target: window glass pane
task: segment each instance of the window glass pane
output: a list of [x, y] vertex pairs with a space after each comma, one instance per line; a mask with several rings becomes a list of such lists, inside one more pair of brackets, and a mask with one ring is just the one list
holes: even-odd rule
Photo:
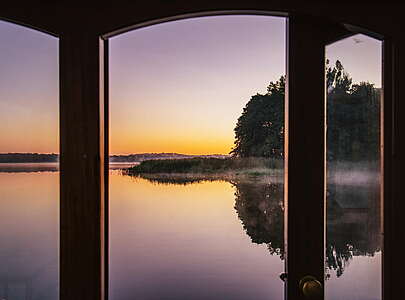
[[283, 228], [284, 79], [285, 69], [285, 18], [265, 16], [218, 16], [188, 19], [160, 24], [140, 29], [110, 39], [110, 192], [110, 296], [112, 300], [142, 299], [282, 299], [284, 285], [278, 276], [284, 271]]
[[53, 300], [59, 298], [59, 210], [58, 133], [59, 129], [58, 110], [59, 89], [58, 68], [58, 39], [43, 33], [13, 24], [0, 21], [0, 118], [1, 122], [0, 139], [0, 299], [10, 300], [29, 299]]
[[382, 45], [380, 41], [358, 34], [327, 46], [326, 50], [328, 61], [326, 73], [327, 89], [327, 232], [326, 259], [326, 299], [349, 299], [358, 300], [381, 299], [382, 289], [382, 229], [381, 156], [381, 74], [382, 59], [381, 55]]

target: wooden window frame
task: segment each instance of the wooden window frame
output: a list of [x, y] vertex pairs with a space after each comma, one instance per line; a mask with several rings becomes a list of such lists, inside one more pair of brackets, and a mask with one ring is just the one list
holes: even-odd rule
[[[84, 31], [79, 34], [77, 30], [64, 32], [60, 38], [60, 195], [60, 300], [82, 299], [103, 300], [108, 299], [108, 38], [122, 32], [164, 21], [176, 20], [185, 16], [177, 16], [173, 18], [146, 23], [105, 35], [101, 35], [95, 31]], [[324, 103], [319, 99], [324, 99], [323, 77], [319, 75], [324, 66], [320, 51], [311, 52], [315, 47], [302, 48], [302, 37], [308, 38], [308, 30], [318, 31], [317, 22], [311, 22], [315, 18], [289, 15], [288, 50], [288, 76], [289, 118], [285, 120], [288, 124], [289, 142], [285, 145], [288, 152], [287, 192], [290, 199], [288, 206], [288, 216], [290, 220], [303, 209], [309, 209], [297, 200], [304, 192], [309, 195], [307, 205], [312, 205], [318, 214], [324, 215], [323, 197], [324, 177], [309, 176], [302, 178], [302, 170], [312, 168], [315, 163], [318, 169], [323, 167], [324, 145], [320, 142], [315, 149], [308, 147], [312, 143], [302, 139], [304, 128], [300, 122], [307, 122], [319, 130], [312, 136], [323, 137], [324, 131], [315, 126], [323, 122]], [[397, 146], [394, 142], [394, 134], [398, 134], [398, 128], [394, 118], [398, 101], [398, 85], [394, 80], [398, 70], [394, 68], [397, 51], [391, 40], [385, 38], [384, 42], [383, 61], [383, 93], [384, 125], [383, 129], [384, 151], [383, 167], [384, 177], [384, 233], [383, 282], [384, 300], [396, 299], [401, 295], [400, 272], [401, 264], [395, 264], [393, 258], [401, 252], [394, 248], [395, 235], [401, 232], [397, 228], [400, 216], [396, 208], [404, 207], [393, 201], [399, 178], [394, 178], [393, 172], [400, 173], [393, 165], [397, 158]], [[287, 273], [289, 273], [287, 289], [289, 300], [301, 299], [296, 283], [304, 273], [311, 273], [319, 277], [319, 255], [323, 257], [325, 241], [314, 243], [313, 250], [316, 255], [304, 259], [298, 255], [298, 249], [308, 242], [308, 234], [321, 234], [318, 221], [307, 220], [306, 226], [311, 227], [311, 232], [302, 232], [302, 226], [299, 222], [291, 221], [286, 228], [286, 232], [289, 236]], [[295, 79], [309, 62], [314, 63], [314, 68], [309, 71], [317, 85], [315, 93], [319, 101], [314, 102], [316, 114], [310, 112], [306, 117], [300, 110], [305, 108], [297, 99], [304, 85]], [[275, 15], [270, 13], [247, 11], [221, 11], [214, 14], [258, 14]], [[313, 35], [313, 43], [319, 45], [319, 35]], [[193, 14], [193, 16], [206, 16], [212, 13]], [[303, 148], [293, 147], [297, 143], [303, 143]]]

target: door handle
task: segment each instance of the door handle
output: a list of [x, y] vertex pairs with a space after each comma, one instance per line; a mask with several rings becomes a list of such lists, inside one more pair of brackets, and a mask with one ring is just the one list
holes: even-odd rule
[[316, 299], [321, 299], [323, 294], [323, 288], [322, 283], [313, 276], [307, 275], [302, 278], [299, 283], [299, 287], [302, 292], [307, 299], [315, 300]]

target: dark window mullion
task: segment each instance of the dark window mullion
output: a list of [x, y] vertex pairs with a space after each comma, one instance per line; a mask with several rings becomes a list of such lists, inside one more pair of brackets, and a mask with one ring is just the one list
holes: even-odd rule
[[104, 183], [103, 130], [103, 119], [102, 64], [100, 58], [102, 47], [98, 35], [84, 32], [80, 33], [76, 31], [64, 33], [60, 39], [60, 173], [60, 300], [86, 300], [90, 299], [103, 300], [103, 242], [104, 216], [103, 205]]
[[307, 275], [315, 276], [323, 285], [324, 273], [324, 152], [324, 122], [325, 84], [324, 79], [325, 59], [322, 27], [310, 18], [291, 16], [287, 24], [287, 63], [286, 126], [286, 150], [285, 200], [287, 204], [286, 215], [286, 227], [287, 255], [286, 268], [288, 276], [286, 293], [288, 299], [301, 299], [303, 295], [299, 289], [299, 280]]

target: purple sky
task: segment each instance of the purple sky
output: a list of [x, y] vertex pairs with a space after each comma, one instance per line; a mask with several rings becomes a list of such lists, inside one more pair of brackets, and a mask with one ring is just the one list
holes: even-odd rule
[[[256, 93], [264, 93], [269, 82], [276, 80], [285, 72], [285, 19], [280, 17], [235, 15], [194, 18], [159, 24], [132, 31], [112, 38], [110, 42], [111, 140], [111, 153], [164, 152], [205, 153], [227, 153], [233, 145], [233, 130], [235, 123], [247, 101]], [[40, 32], [0, 20], [0, 121], [0, 152], [58, 152], [58, 39]], [[369, 81], [381, 87], [381, 42], [359, 35], [338, 42], [327, 47], [327, 57], [334, 61], [339, 58], [355, 81]]]
[[59, 92], [58, 39], [46, 34], [7, 22], [0, 21], [0, 123], [0, 152], [58, 152], [59, 146], [58, 140], [59, 132]]
[[264, 93], [269, 82], [276, 80], [285, 73], [285, 18], [261, 16], [212, 16], [175, 21], [143, 28], [112, 38], [110, 44], [110, 67], [111, 153], [150, 152], [177, 152], [194, 154], [209, 153], [219, 153], [226, 154], [232, 149], [234, 135], [233, 130], [237, 119], [251, 96], [259, 92]]

